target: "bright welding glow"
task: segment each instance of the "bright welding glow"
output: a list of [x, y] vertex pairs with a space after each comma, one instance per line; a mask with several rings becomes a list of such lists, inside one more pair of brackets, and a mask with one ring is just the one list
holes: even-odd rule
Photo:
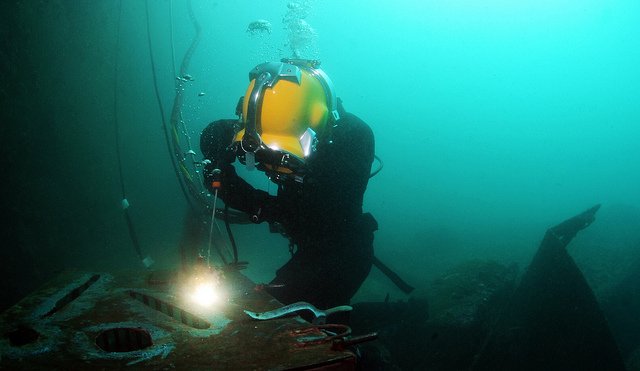
[[202, 282], [197, 282], [191, 294], [191, 300], [197, 304], [204, 307], [209, 307], [216, 303], [220, 302], [221, 297], [218, 286], [214, 282], [210, 281], [206, 281]]
[[226, 296], [221, 273], [215, 269], [201, 265], [197, 265], [191, 277], [185, 283], [184, 289], [185, 297], [188, 301], [202, 308], [208, 308], [223, 303]]
[[226, 294], [224, 289], [222, 272], [210, 266], [203, 256], [200, 255], [190, 275], [184, 281], [182, 290], [183, 294], [183, 298], [191, 303], [203, 308], [209, 308], [215, 305], [222, 304], [226, 298]]

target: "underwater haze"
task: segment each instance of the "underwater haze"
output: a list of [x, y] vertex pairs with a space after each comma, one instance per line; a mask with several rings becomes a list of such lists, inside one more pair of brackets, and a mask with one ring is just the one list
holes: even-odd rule
[[[5, 223], [1, 257], [3, 309], [58, 272], [67, 269], [136, 269], [141, 266], [131, 242], [121, 207], [121, 179], [126, 187], [131, 216], [144, 254], [153, 257], [158, 267], [176, 267], [180, 261], [178, 247], [187, 205], [171, 163], [161, 115], [168, 121], [174, 101], [177, 72], [196, 34], [188, 4], [202, 31], [191, 56], [181, 109], [191, 147], [200, 161], [199, 133], [210, 121], [235, 117], [235, 104], [248, 86], [248, 71], [260, 62], [290, 57], [320, 59], [345, 107], [368, 123], [376, 136], [376, 152], [385, 166], [369, 183], [363, 207], [380, 223], [374, 242], [376, 255], [418, 289], [458, 263], [478, 259], [518, 265], [522, 270], [534, 254], [546, 229], [596, 204], [603, 204], [592, 227], [580, 234], [569, 250], [597, 294], [623, 279], [640, 255], [640, 2], [633, 0], [607, 0], [301, 1], [185, 1], [149, 0], [125, 0], [3, 1], [0, 7], [2, 42], [0, 87], [4, 181], [3, 209]], [[247, 275], [257, 282], [268, 282], [288, 256], [287, 241], [263, 225], [235, 226], [241, 259], [250, 261]], [[375, 269], [353, 301], [402, 299], [406, 296]], [[252, 184], [273, 191], [267, 179], [251, 173]], [[118, 166], [118, 151], [122, 160], [122, 178]], [[154, 79], [163, 109], [157, 103]]]

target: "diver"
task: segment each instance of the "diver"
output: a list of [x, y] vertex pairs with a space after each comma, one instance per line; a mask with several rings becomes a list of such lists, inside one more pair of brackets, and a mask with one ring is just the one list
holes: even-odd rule
[[[290, 260], [277, 270], [276, 275], [266, 290], [284, 305], [303, 300], [323, 309], [347, 304], [369, 274], [373, 260], [373, 241], [377, 223], [371, 214], [363, 212], [363, 197], [367, 186], [374, 157], [374, 136], [370, 127], [354, 114], [346, 112], [335, 94], [331, 80], [319, 67], [319, 61], [284, 59], [280, 62], [268, 62], [260, 64], [250, 71], [248, 88], [236, 107], [237, 119], [224, 119], [210, 123], [201, 134], [201, 150], [205, 158], [204, 183], [211, 193], [218, 188], [218, 194], [227, 206], [247, 214], [254, 223], [269, 222], [270, 230], [280, 232], [289, 240]], [[250, 169], [258, 169], [277, 185], [277, 196], [255, 188], [237, 174], [233, 163], [239, 163]], [[333, 322], [346, 322], [348, 317], [333, 317]]]

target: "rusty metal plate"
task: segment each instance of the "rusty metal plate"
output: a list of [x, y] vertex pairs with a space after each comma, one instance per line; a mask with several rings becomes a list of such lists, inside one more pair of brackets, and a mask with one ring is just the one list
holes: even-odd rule
[[355, 357], [351, 352], [332, 350], [331, 343], [317, 342], [327, 335], [297, 316], [263, 321], [252, 320], [244, 313], [244, 309], [261, 312], [278, 308], [281, 304], [264, 292], [256, 289], [256, 285], [238, 272], [228, 272], [221, 275], [221, 283], [226, 289], [226, 298], [216, 305], [209, 307], [200, 307], [187, 301], [181, 293], [187, 278], [176, 272], [158, 271], [150, 273], [119, 273], [68, 272], [59, 276], [44, 287], [28, 296], [0, 315], [0, 369], [61, 368], [65, 369], [110, 368], [192, 369], [267, 370], [312, 369], [351, 370], [355, 368]]

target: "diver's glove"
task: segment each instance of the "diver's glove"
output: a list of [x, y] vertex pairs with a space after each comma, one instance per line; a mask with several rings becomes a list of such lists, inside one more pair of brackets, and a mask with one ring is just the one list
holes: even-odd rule
[[270, 195], [266, 192], [261, 190], [255, 190], [252, 196], [254, 208], [253, 213], [251, 213], [251, 220], [255, 223], [261, 223], [265, 221], [269, 223], [278, 222], [280, 221], [280, 209], [277, 201], [277, 197]]
[[225, 203], [230, 207], [244, 212], [248, 214], [254, 223], [260, 223], [264, 221], [272, 222], [277, 221], [279, 210], [276, 200], [277, 198], [264, 191], [256, 189], [243, 179], [238, 176], [232, 164], [225, 164], [220, 167], [221, 173], [221, 191], [220, 196]]

